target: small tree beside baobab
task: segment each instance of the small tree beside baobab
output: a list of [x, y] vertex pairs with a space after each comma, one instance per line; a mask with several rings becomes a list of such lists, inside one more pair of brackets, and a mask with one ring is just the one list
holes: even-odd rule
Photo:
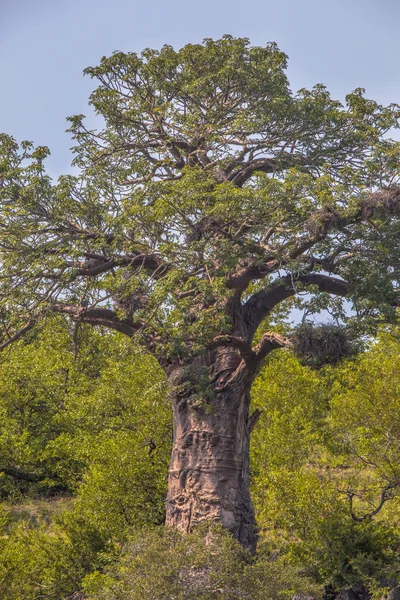
[[332, 99], [323, 85], [292, 94], [285, 73], [287, 58], [274, 44], [254, 48], [247, 40], [226, 36], [176, 50], [169, 46], [136, 54], [117, 52], [86, 72], [99, 83], [89, 99], [102, 125], [99, 130], [88, 130], [82, 115], [69, 119], [75, 146], [76, 175], [63, 176], [53, 184], [42, 166], [49, 150], [2, 135], [0, 155], [0, 287], [2, 348], [21, 337], [51, 312], [68, 315], [75, 321], [117, 330], [135, 339], [154, 355], [165, 370], [174, 414], [174, 435], [165, 522], [186, 532], [203, 520], [221, 521], [246, 548], [255, 549], [256, 528], [249, 490], [249, 442], [258, 414], [250, 414], [250, 389], [261, 364], [270, 351], [292, 344], [287, 338], [265, 330], [271, 315], [300, 295], [309, 313], [330, 305], [347, 320], [341, 302], [351, 303], [353, 319], [365, 324], [394, 318], [399, 299], [400, 229], [399, 144], [388, 137], [399, 124], [400, 108], [396, 105], [385, 107], [367, 99], [362, 88], [347, 95], [345, 105]]

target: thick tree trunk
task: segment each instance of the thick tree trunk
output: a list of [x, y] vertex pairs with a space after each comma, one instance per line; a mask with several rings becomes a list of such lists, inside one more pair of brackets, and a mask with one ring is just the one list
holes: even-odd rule
[[[250, 428], [249, 423], [250, 381], [244, 377], [227, 384], [225, 382], [230, 373], [237, 367], [237, 355], [233, 355], [231, 368], [218, 369], [220, 376], [214, 379], [211, 385], [202, 384], [203, 378], [201, 372], [204, 368], [195, 363], [176, 372], [171, 379], [174, 416], [174, 436], [168, 488], [166, 523], [188, 533], [197, 524], [206, 520], [220, 522], [229, 529], [242, 545], [254, 552], [257, 540], [255, 519], [249, 491], [249, 448]], [[226, 368], [227, 356], [223, 361]]]

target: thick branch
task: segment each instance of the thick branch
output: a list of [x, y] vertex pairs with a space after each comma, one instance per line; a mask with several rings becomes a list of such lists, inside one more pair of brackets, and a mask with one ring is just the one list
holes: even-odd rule
[[[253, 159], [246, 162], [229, 174], [228, 179], [230, 181], [239, 187], [241, 187], [257, 172], [261, 172], [269, 174], [273, 173], [281, 169], [288, 169], [300, 163], [306, 166], [307, 162], [307, 158], [294, 155], [295, 154], [281, 152], [280, 154], [275, 157], [266, 157]], [[263, 145], [259, 146], [260, 149]]]
[[114, 310], [103, 308], [85, 308], [77, 306], [58, 303], [52, 305], [52, 309], [56, 312], [69, 315], [75, 320], [77, 320], [94, 325], [100, 325], [120, 332], [130, 337], [132, 337], [137, 331], [141, 329], [142, 324], [136, 323], [131, 319], [128, 318], [120, 319]]
[[36, 320], [34, 319], [30, 319], [26, 325], [18, 331], [12, 336], [0, 345], [0, 351], [7, 347], [7, 346], [20, 339], [30, 330], [35, 326]]
[[259, 159], [256, 159], [247, 163], [241, 168], [232, 172], [227, 179], [239, 187], [241, 187], [252, 177], [255, 172], [263, 172], [269, 174], [273, 173], [276, 169], [279, 163], [275, 159], [271, 158], [263, 158]]
[[252, 349], [255, 355], [256, 367], [256, 371], [261, 364], [261, 363], [266, 356], [275, 349], [282, 348], [286, 347], [291, 348], [293, 345], [291, 341], [288, 337], [282, 336], [274, 332], [270, 332], [263, 335], [260, 342]]
[[238, 350], [246, 364], [250, 364], [255, 358], [255, 354], [252, 349], [250, 345], [247, 341], [242, 338], [234, 336], [228, 335], [222, 335], [217, 337], [207, 346], [208, 350], [212, 350], [224, 346], [230, 346]]
[[251, 264], [249, 266], [238, 268], [234, 274], [229, 278], [226, 284], [228, 288], [242, 291], [246, 290], [250, 283], [255, 280], [262, 279], [273, 272], [278, 264], [277, 260], [273, 259], [271, 260], [267, 260], [263, 263]]
[[235, 380], [239, 379], [245, 375], [250, 375], [253, 379], [260, 367], [264, 358], [275, 349], [286, 347], [292, 347], [290, 339], [273, 332], [264, 334], [259, 344], [252, 348], [248, 343], [241, 338], [235, 338], [231, 336], [218, 336], [221, 338], [232, 338], [231, 344], [226, 342], [218, 345], [230, 345], [241, 350], [242, 360], [231, 377], [223, 382], [225, 387]]
[[299, 275], [295, 280], [305, 285], [314, 285], [318, 287], [321, 292], [326, 292], [335, 295], [346, 297], [349, 292], [349, 284], [345, 280], [334, 277], [328, 276], [321, 274], [311, 274], [305, 275]]
[[348, 295], [349, 291], [349, 287], [347, 282], [341, 279], [320, 274], [310, 274], [306, 275], [299, 275], [295, 278], [294, 276], [288, 275], [252, 295], [249, 300], [245, 303], [243, 311], [243, 317], [249, 331], [249, 339], [252, 338], [261, 322], [269, 315], [274, 308], [284, 300], [297, 294], [298, 291], [296, 286], [297, 282], [307, 286], [312, 285], [317, 286], [320, 291], [344, 297]]
[[33, 473], [29, 473], [25, 472], [18, 468], [0, 468], [0, 471], [9, 476], [13, 478], [18, 480], [30, 482], [35, 483], [45, 480], [48, 476], [44, 475], [38, 475]]
[[151, 273], [153, 277], [158, 279], [164, 275], [170, 270], [171, 266], [162, 262], [157, 254], [144, 254], [107, 257], [100, 254], [86, 253], [89, 264], [77, 270], [77, 275], [90, 276], [94, 276], [110, 270], [118, 266], [126, 266], [142, 268]]

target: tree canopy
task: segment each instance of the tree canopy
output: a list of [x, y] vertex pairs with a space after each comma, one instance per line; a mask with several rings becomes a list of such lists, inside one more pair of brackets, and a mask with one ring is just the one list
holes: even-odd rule
[[[88, 323], [104, 325], [140, 339], [164, 364], [175, 358], [195, 354], [225, 333], [231, 333], [238, 301], [251, 339], [260, 323], [281, 302], [307, 289], [317, 295], [307, 308], [311, 312], [329, 304], [327, 293], [349, 298], [356, 315], [364, 318], [391, 317], [398, 302], [399, 220], [398, 164], [400, 145], [388, 137], [400, 120], [398, 105], [382, 106], [367, 98], [361, 88], [347, 95], [345, 104], [333, 99], [323, 85], [293, 93], [286, 77], [287, 56], [274, 44], [254, 48], [247, 40], [225, 36], [219, 40], [206, 39], [202, 44], [189, 44], [177, 51], [170, 46], [137, 54], [117, 52], [86, 72], [98, 83], [89, 100], [101, 124], [98, 130], [89, 130], [82, 115], [69, 118], [74, 141], [76, 175], [62, 176], [54, 184], [45, 173], [44, 163], [49, 150], [24, 141], [20, 146], [9, 136], [1, 135], [0, 164], [0, 257], [2, 268], [0, 295], [4, 345], [21, 335], [46, 313], [56, 310]], [[336, 314], [343, 316], [340, 302], [333, 305]], [[250, 349], [238, 340], [237, 345], [247, 355]]]

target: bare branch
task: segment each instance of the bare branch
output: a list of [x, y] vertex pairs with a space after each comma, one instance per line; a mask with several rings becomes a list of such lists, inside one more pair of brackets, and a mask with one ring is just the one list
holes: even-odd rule
[[291, 348], [293, 345], [290, 338], [283, 336], [273, 332], [268, 332], [262, 336], [261, 340], [252, 350], [255, 355], [256, 363], [256, 369], [258, 369], [261, 364], [262, 360], [271, 352], [276, 349], [281, 348]]
[[262, 159], [257, 159], [244, 164], [242, 168], [235, 170], [228, 176], [228, 180], [235, 184], [236, 186], [241, 187], [252, 177], [255, 172], [273, 173], [276, 169], [279, 163], [275, 159], [271, 158], [264, 158]]
[[[304, 157], [297, 156], [291, 153], [283, 152], [274, 157], [266, 157], [250, 160], [231, 172], [227, 179], [239, 187], [241, 187], [257, 172], [261, 172], [269, 174], [273, 173], [281, 169], [287, 169], [300, 163], [306, 166], [309, 161]], [[264, 144], [259, 145], [260, 150]]]
[[378, 514], [383, 507], [385, 503], [389, 500], [393, 498], [396, 490], [400, 486], [400, 481], [396, 481], [392, 483], [385, 486], [381, 492], [381, 495], [379, 503], [375, 509], [370, 512], [360, 516], [355, 515], [353, 508], [353, 499], [356, 495], [355, 491], [349, 490], [343, 492], [346, 494], [349, 501], [350, 509], [350, 513], [353, 520], [357, 522], [362, 522], [368, 519], [371, 519]]
[[328, 276], [321, 274], [311, 274], [305, 275], [299, 275], [296, 280], [306, 285], [314, 285], [318, 287], [320, 291], [329, 293], [335, 295], [346, 297], [349, 292], [349, 284], [345, 280], [335, 277]]

